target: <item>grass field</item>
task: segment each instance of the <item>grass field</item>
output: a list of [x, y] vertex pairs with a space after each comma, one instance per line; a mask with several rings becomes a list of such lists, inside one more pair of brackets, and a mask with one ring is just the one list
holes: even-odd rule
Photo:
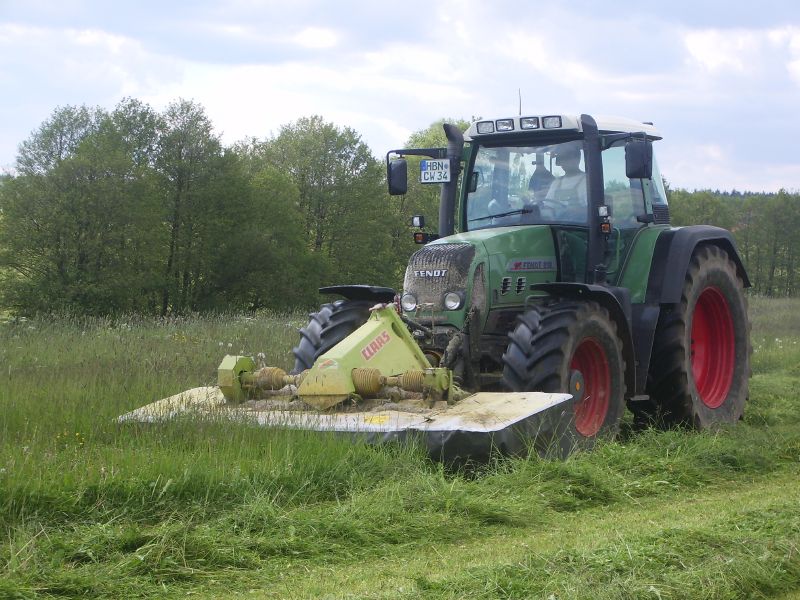
[[304, 598], [783, 598], [800, 598], [800, 404], [795, 391], [800, 383], [800, 300], [751, 300], [754, 352], [751, 397], [743, 423], [727, 431], [699, 434], [685, 431], [626, 433], [619, 440], [565, 461], [507, 460], [466, 476], [447, 473], [412, 447], [367, 447], [330, 436], [219, 425], [117, 426], [114, 417], [143, 403], [212, 381], [223, 353], [264, 353], [269, 363], [287, 367], [302, 316], [222, 317], [163, 321], [133, 319], [115, 321], [68, 319], [0, 323], [0, 598], [72, 597], [93, 598], [245, 597]]

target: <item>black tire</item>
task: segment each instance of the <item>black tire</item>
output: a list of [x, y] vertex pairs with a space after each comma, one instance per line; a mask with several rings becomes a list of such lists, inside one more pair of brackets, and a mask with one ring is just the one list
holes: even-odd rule
[[547, 452], [554, 450], [565, 456], [576, 447], [592, 448], [598, 438], [612, 438], [617, 434], [625, 406], [625, 363], [616, 326], [605, 309], [593, 302], [559, 304], [531, 310], [520, 316], [513, 332], [509, 334], [510, 342], [503, 357], [504, 365], [503, 379], [505, 386], [513, 391], [565, 392], [573, 394], [573, 399], [564, 405], [564, 411], [549, 411], [551, 418], [540, 425], [537, 434], [537, 450]]
[[648, 379], [648, 392], [658, 413], [657, 419], [666, 426], [681, 424], [703, 429], [726, 423], [734, 423], [742, 417], [749, 390], [751, 344], [747, 303], [735, 264], [724, 250], [715, 246], [702, 246], [695, 250], [686, 274], [680, 303], [670, 307], [663, 307], [656, 330]]
[[296, 374], [311, 367], [318, 357], [340, 342], [368, 320], [369, 310], [376, 303], [371, 301], [338, 300], [334, 302], [322, 305], [318, 312], [309, 314], [310, 320], [306, 327], [300, 329], [300, 342], [293, 350], [295, 357], [295, 365], [291, 372]]

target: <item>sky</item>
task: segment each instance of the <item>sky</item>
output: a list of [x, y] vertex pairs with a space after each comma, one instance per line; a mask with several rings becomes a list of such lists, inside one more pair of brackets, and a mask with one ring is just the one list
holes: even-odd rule
[[0, 171], [12, 172], [18, 145], [60, 106], [82, 104], [112, 109], [123, 97], [134, 97], [160, 110], [179, 97], [201, 103], [226, 145], [248, 137], [267, 138], [300, 117], [317, 114], [339, 126], [354, 128], [380, 159], [391, 149], [403, 147], [410, 134], [442, 118], [497, 118], [518, 115], [521, 95], [523, 114], [580, 113], [621, 116], [653, 122], [665, 138], [655, 146], [662, 173], [674, 188], [800, 192], [800, 3], [794, 0], [741, 2], [735, 0], [605, 1], [452, 0], [385, 2], [372, 1], [264, 0], [191, 1], [0, 0]]

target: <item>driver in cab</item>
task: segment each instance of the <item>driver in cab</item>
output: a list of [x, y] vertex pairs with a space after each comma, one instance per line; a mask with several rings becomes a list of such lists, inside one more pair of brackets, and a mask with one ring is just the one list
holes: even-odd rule
[[579, 148], [572, 147], [560, 150], [556, 156], [556, 166], [560, 167], [565, 171], [563, 175], [554, 179], [550, 185], [545, 198], [545, 204], [553, 207], [557, 218], [567, 220], [584, 222], [586, 219], [587, 203], [586, 174], [579, 168], [581, 157], [581, 152]]

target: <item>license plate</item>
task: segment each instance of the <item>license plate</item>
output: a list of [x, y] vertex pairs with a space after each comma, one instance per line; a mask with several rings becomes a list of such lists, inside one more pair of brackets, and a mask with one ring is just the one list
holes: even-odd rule
[[450, 181], [450, 159], [426, 159], [420, 161], [420, 182], [424, 184], [445, 183]]

